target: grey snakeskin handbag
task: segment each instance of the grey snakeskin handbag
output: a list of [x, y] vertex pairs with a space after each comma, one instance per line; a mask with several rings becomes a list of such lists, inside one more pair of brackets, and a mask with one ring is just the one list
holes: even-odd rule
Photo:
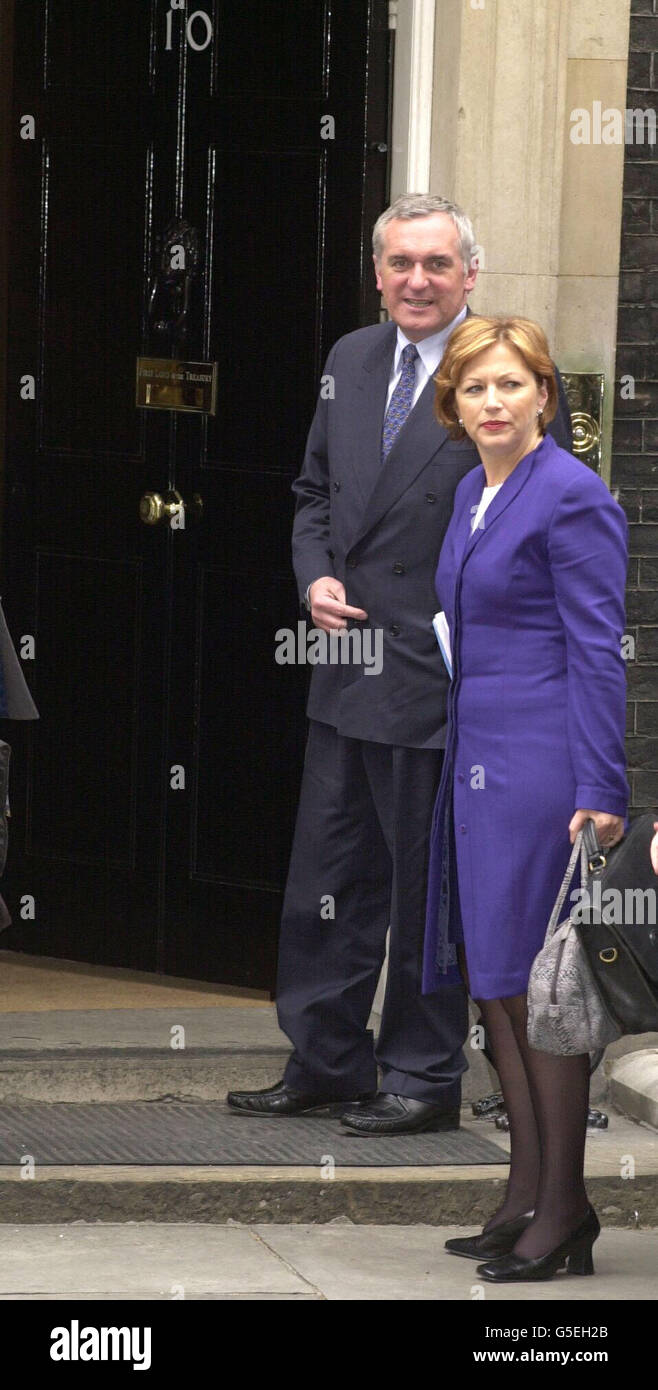
[[533, 962], [528, 985], [528, 1039], [532, 1047], [552, 1054], [571, 1055], [590, 1053], [601, 1049], [622, 1035], [622, 1030], [605, 1008], [571, 916], [559, 921], [568, 889], [580, 858], [581, 887], [588, 890], [588, 861], [583, 832], [579, 831], [575, 841], [570, 859], [548, 923], [544, 945]]

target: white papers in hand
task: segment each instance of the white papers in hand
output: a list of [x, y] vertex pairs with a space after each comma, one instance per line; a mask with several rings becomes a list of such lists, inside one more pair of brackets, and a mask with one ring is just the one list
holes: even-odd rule
[[439, 611], [434, 617], [432, 621], [434, 630], [437, 640], [448, 674], [452, 679], [452, 658], [449, 628], [444, 611]]

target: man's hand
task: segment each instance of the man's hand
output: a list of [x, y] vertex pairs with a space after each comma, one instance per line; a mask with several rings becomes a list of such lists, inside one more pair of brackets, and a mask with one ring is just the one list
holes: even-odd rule
[[367, 619], [367, 614], [364, 610], [346, 605], [344, 585], [333, 577], [321, 577], [312, 583], [309, 590], [309, 597], [313, 622], [316, 627], [327, 632], [347, 628], [347, 618], [362, 620]]
[[586, 821], [591, 818], [594, 822], [601, 848], [610, 848], [621, 840], [624, 834], [624, 823], [623, 818], [606, 813], [585, 809], [577, 809], [569, 824], [570, 841], [573, 844], [579, 831], [583, 828]]

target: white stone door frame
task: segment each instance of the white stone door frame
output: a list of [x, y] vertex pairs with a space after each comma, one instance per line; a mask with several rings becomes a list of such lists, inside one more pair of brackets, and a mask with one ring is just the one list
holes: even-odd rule
[[430, 162], [434, 66], [434, 41], [437, 0], [389, 0], [389, 24], [395, 31], [395, 52], [393, 90], [391, 173], [391, 201], [404, 192], [428, 192], [430, 187]]

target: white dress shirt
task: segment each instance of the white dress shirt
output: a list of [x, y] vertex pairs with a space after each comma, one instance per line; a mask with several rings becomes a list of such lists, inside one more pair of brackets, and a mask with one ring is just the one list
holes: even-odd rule
[[502, 486], [502, 481], [501, 483], [484, 487], [479, 503], [473, 515], [471, 526], [472, 533], [478, 527], [490, 503]]
[[[465, 305], [460, 312], [447, 327], [415, 344], [420, 356], [415, 360], [416, 382], [413, 398], [414, 407], [428, 381], [436, 372], [441, 361], [447, 340], [452, 332], [466, 317], [467, 309]], [[393, 393], [401, 376], [401, 356], [403, 349], [410, 341], [398, 325], [396, 346], [393, 362], [392, 373], [390, 377], [385, 410], [387, 410]]]

